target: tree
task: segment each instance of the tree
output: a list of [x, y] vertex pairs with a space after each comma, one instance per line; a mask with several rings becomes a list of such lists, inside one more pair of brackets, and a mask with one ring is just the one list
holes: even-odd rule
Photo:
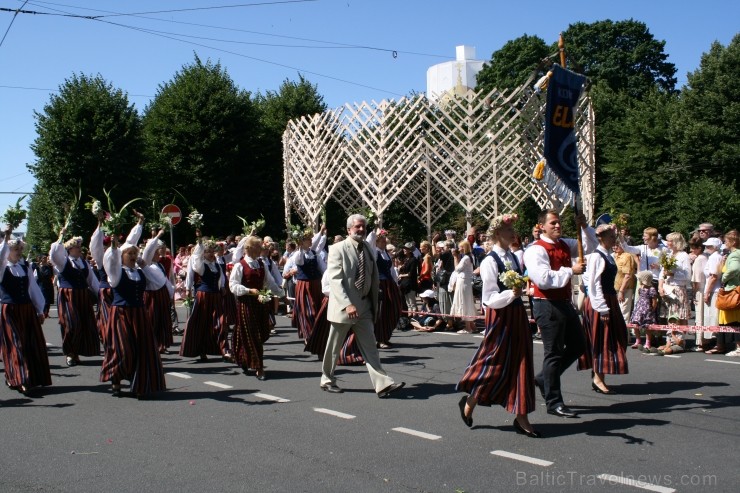
[[490, 62], [486, 63], [476, 77], [477, 82], [476, 91], [484, 89], [487, 94], [494, 89], [504, 90], [518, 88], [531, 76], [533, 72], [548, 55], [552, 53], [552, 49], [541, 38], [525, 34], [520, 37], [507, 42], [503, 47], [492, 54]]
[[688, 74], [688, 85], [682, 92], [680, 100], [680, 116], [675, 123], [675, 133], [677, 134], [680, 159], [683, 165], [695, 176], [709, 176], [724, 188], [736, 177], [740, 156], [740, 86], [737, 81], [740, 80], [740, 33], [733, 38], [728, 46], [724, 47], [718, 42], [713, 43], [709, 51], [702, 56], [700, 67], [694, 72]]
[[[223, 235], [236, 231], [240, 225], [236, 215], [258, 218], [259, 208], [268, 195], [274, 195], [275, 190], [269, 190], [254, 178], [260, 167], [254, 157], [254, 145], [257, 128], [257, 114], [249, 93], [238, 88], [220, 64], [204, 63], [196, 55], [194, 62], [185, 66], [168, 82], [160, 85], [154, 99], [146, 109], [143, 121], [147, 160], [145, 168], [151, 187], [151, 198], [171, 197], [176, 189], [188, 202], [178, 201], [186, 215], [194, 208], [204, 215], [205, 234]], [[184, 220], [175, 232], [185, 234], [192, 233]]]
[[326, 111], [327, 107], [316, 86], [312, 84], [299, 74], [299, 81], [284, 80], [278, 91], [268, 91], [255, 97], [255, 101], [259, 114], [260, 129], [257, 135], [256, 160], [259, 164], [256, 176], [262, 186], [267, 193], [259, 211], [264, 214], [267, 223], [266, 230], [274, 235], [278, 235], [283, 232], [283, 196], [280, 192], [283, 188], [283, 152], [282, 137], [289, 121], [305, 115], [310, 115]]
[[31, 200], [29, 211], [30, 242], [43, 242], [57, 234], [53, 230], [56, 222], [60, 222], [65, 207], [71, 206], [76, 195], [81, 192], [82, 198], [75, 213], [77, 219], [70, 230], [76, 234], [90, 233], [96, 224], [93, 215], [82, 213], [83, 204], [90, 195], [102, 198], [102, 188], [112, 189], [116, 184], [126, 184], [115, 189], [112, 196], [118, 200], [128, 201], [140, 188], [142, 153], [141, 124], [137, 111], [122, 91], [114, 88], [99, 75], [91, 76], [75, 74], [61, 85], [58, 94], [52, 95], [41, 113], [35, 112], [37, 137], [31, 146], [38, 160], [27, 166], [37, 181], [36, 191], [42, 194]]
[[677, 186], [675, 197], [673, 201], [673, 209], [680, 212], [671, 225], [673, 230], [688, 235], [699, 223], [706, 222], [713, 224], [718, 231], [727, 231], [732, 228], [736, 228], [740, 221], [740, 196], [737, 192], [736, 181], [725, 183], [705, 176], [681, 183]]

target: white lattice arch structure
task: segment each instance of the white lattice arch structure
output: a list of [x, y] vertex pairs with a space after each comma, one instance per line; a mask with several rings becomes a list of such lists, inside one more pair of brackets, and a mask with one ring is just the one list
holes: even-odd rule
[[[367, 207], [380, 218], [393, 201], [399, 201], [430, 230], [432, 221], [454, 204], [460, 204], [469, 218], [475, 211], [489, 217], [514, 210], [530, 195], [540, 207], [561, 209], [565, 206], [547, 185], [532, 178], [533, 168], [540, 159], [543, 146], [545, 96], [532, 90], [529, 80], [524, 86], [507, 94], [496, 90], [483, 95], [471, 90], [461, 95], [446, 95], [440, 104], [433, 104], [423, 95], [410, 99], [374, 101], [351, 104], [336, 109], [290, 121], [283, 136], [284, 154], [284, 191], [286, 223], [290, 223], [291, 212], [295, 211], [305, 224], [317, 225], [322, 208], [333, 197], [347, 212]], [[595, 166], [594, 115], [588, 97], [581, 99], [576, 116], [583, 211], [589, 220], [593, 219]]]

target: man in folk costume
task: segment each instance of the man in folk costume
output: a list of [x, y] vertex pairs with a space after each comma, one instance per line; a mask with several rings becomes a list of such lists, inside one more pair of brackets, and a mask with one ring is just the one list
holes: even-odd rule
[[364, 216], [356, 214], [349, 217], [347, 221], [348, 238], [330, 247], [328, 259], [327, 274], [330, 285], [330, 292], [327, 310], [327, 319], [331, 324], [326, 350], [324, 355], [320, 385], [322, 390], [332, 393], [342, 393], [342, 389], [337, 386], [334, 374], [340, 350], [348, 332], [353, 331], [363, 357], [375, 391], [381, 399], [404, 386], [405, 382], [397, 383], [383, 370], [376, 345], [373, 324], [378, 312], [378, 269], [370, 245], [364, 240], [367, 220]]
[[291, 256], [297, 272], [294, 277], [296, 281], [293, 317], [293, 324], [298, 330], [298, 335], [305, 341], [309, 336], [315, 321], [316, 315], [320, 308], [323, 297], [321, 290], [321, 276], [326, 269], [326, 265], [318, 253], [322, 249], [327, 237], [319, 233], [314, 235], [309, 229], [303, 233], [299, 249]]
[[[527, 267], [530, 280], [534, 287], [533, 310], [536, 323], [541, 330], [544, 349], [544, 358], [542, 371], [535, 377], [535, 382], [546, 401], [548, 414], [569, 418], [578, 417], [564, 403], [561, 391], [560, 376], [586, 350], [583, 326], [572, 301], [571, 277], [583, 273], [585, 265], [582, 259], [574, 264], [571, 259], [578, 256], [577, 240], [561, 238], [561, 224], [559, 213], [553, 209], [539, 213], [538, 220], [541, 232], [540, 239], [536, 241], [525, 251], [524, 262]], [[584, 215], [578, 215], [577, 220], [578, 229], [582, 231], [585, 253], [591, 253], [598, 244], [593, 228], [587, 227]]]
[[100, 344], [93, 306], [94, 302], [91, 293], [99, 293], [99, 283], [90, 266], [81, 256], [82, 252], [82, 237], [75, 237], [63, 243], [66, 226], [60, 232], [58, 241], [52, 244], [49, 255], [56, 270], [59, 285], [58, 298], [59, 321], [62, 329], [62, 347], [68, 366], [74, 366], [79, 363], [79, 356], [98, 356], [100, 352]]

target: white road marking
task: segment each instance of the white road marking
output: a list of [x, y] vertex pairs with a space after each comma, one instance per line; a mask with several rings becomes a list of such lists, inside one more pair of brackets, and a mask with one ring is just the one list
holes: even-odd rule
[[740, 361], [736, 361], [720, 360], [711, 359], [707, 359], [704, 361], [711, 362], [723, 363], [734, 364], [739, 364], [740, 366]]
[[681, 358], [681, 356], [679, 355], [664, 355], [664, 357], [669, 358]]
[[676, 491], [675, 489], [647, 483], [628, 478], [609, 474], [601, 474], [596, 477], [610, 482], [622, 484], [639, 488], [660, 493], [671, 493]]
[[175, 372], [167, 372], [166, 375], [170, 375], [176, 377], [184, 379], [191, 379], [192, 377], [186, 374]]
[[280, 403], [285, 403], [290, 402], [290, 400], [271, 395], [262, 393], [255, 393], [251, 395], [253, 395], [256, 397], [266, 400], [268, 400]]
[[536, 344], [542, 344], [544, 343], [540, 340], [533, 340], [533, 343]]
[[334, 416], [344, 419], [354, 419], [357, 417], [356, 416], [349, 414], [344, 413], [337, 411], [332, 410], [323, 408], [312, 408], [317, 412]]
[[553, 462], [535, 458], [523, 455], [505, 451], [501, 450], [493, 450], [490, 454], [525, 462], [536, 465], [547, 467], [553, 464]]
[[437, 332], [435, 330], [434, 334], [443, 335], [458, 336], [462, 334], [458, 334], [455, 332], [445, 332], [447, 331]]
[[440, 436], [431, 434], [403, 427], [396, 427], [391, 430], [411, 435], [430, 440], [437, 440], [443, 438]]
[[234, 387], [229, 385], [223, 384], [217, 382], [209, 381], [205, 381], [204, 384], [224, 389], [231, 389]]
[[47, 342], [46, 345], [46, 347], [56, 347], [52, 344]]
[[485, 337], [482, 335], [475, 335], [474, 338], [481, 338], [481, 339]]

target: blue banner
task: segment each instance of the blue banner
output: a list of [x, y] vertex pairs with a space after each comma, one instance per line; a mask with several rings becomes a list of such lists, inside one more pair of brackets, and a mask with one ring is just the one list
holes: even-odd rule
[[549, 170], [553, 172], [565, 187], [574, 194], [579, 194], [579, 177], [577, 143], [575, 131], [575, 111], [586, 79], [583, 75], [572, 72], [555, 64], [551, 69], [553, 73], [548, 84], [547, 92], [546, 115], [544, 141], [544, 154]]

